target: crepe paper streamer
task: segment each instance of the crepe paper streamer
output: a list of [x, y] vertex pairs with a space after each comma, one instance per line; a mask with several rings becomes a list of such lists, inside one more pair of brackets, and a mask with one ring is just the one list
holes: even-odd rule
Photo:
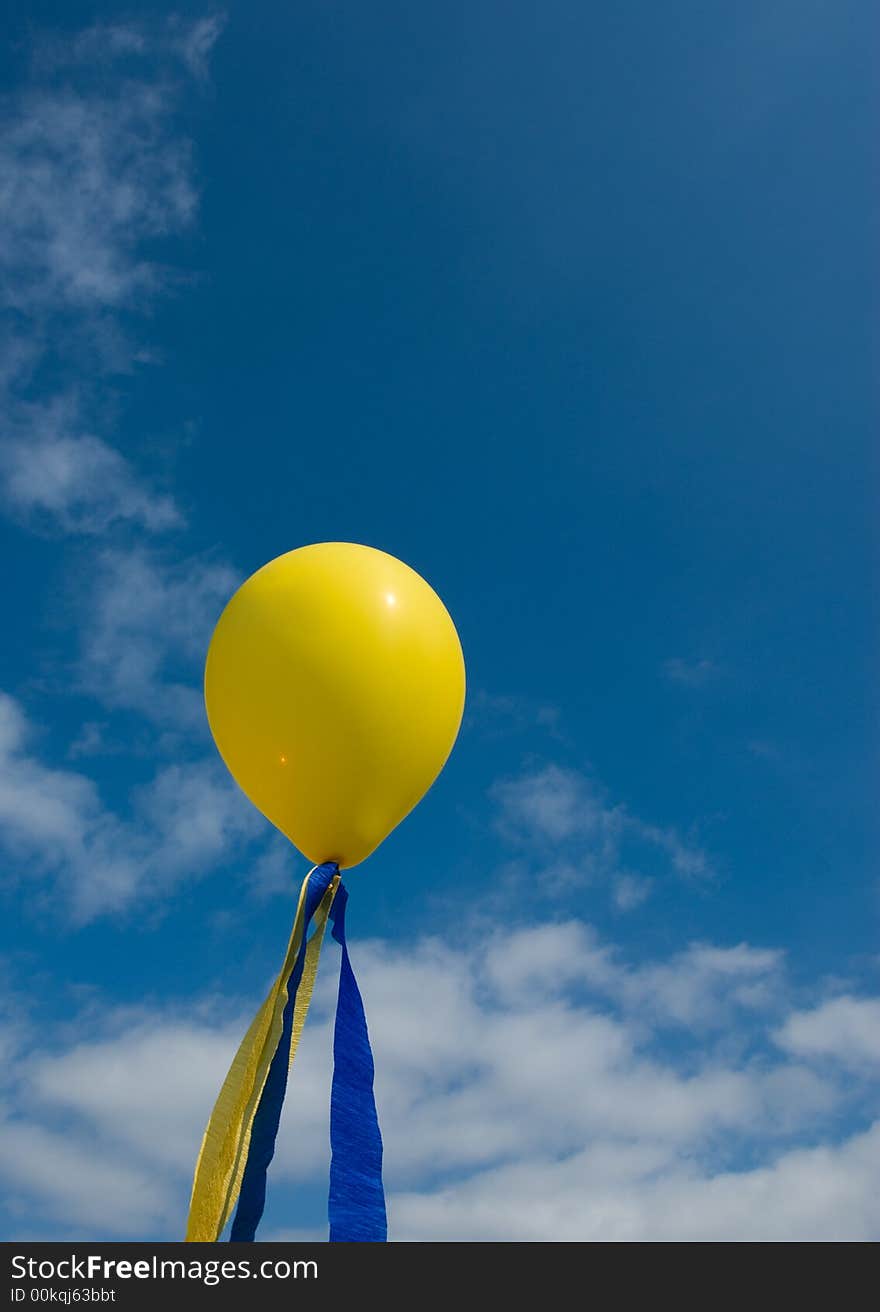
[[292, 1068], [294, 1059], [304, 1026], [316, 980], [319, 958], [331, 906], [339, 885], [339, 877], [337, 872], [320, 905], [315, 917], [314, 931], [308, 940], [302, 977], [295, 999], [288, 1069]]
[[334, 1070], [331, 1095], [331, 1158], [329, 1204], [330, 1242], [387, 1242], [387, 1224], [382, 1175], [382, 1143], [373, 1091], [374, 1065], [362, 1000], [351, 965], [345, 935], [345, 912], [348, 894], [341, 883], [330, 911], [333, 938], [342, 946], [342, 956], [334, 1038]]
[[[330, 1242], [387, 1242], [387, 1225], [382, 1176], [382, 1143], [373, 1091], [374, 1067], [362, 999], [353, 973], [345, 936], [345, 910], [348, 898], [336, 862], [317, 865], [304, 880], [284, 966], [239, 1048], [209, 1121], [196, 1168], [186, 1240], [216, 1242], [238, 1203], [230, 1234], [231, 1242], [253, 1242], [264, 1209], [268, 1168], [273, 1157], [288, 1078], [312, 996], [321, 947], [328, 917], [342, 954], [334, 1038], [334, 1063], [330, 1116], [331, 1161], [329, 1207]], [[309, 926], [314, 919], [314, 932], [308, 937]]]
[[[318, 960], [326, 926], [329, 910], [338, 885], [338, 874], [325, 894], [315, 917], [315, 929], [307, 944], [302, 980], [296, 992], [288, 1067], [292, 1067], [310, 1003], [317, 972]], [[225, 1228], [239, 1195], [245, 1169], [247, 1165], [252, 1130], [250, 1121], [243, 1135], [238, 1155], [235, 1172], [225, 1209], [218, 1228], [217, 1238]], [[251, 1123], [256, 1114], [251, 1108]], [[284, 1024], [282, 1015], [281, 1027], [283, 1032]]]
[[[287, 982], [281, 1035], [271, 1062], [252, 1126], [246, 1164], [243, 1174], [238, 1206], [229, 1238], [233, 1242], [252, 1242], [264, 1210], [267, 1172], [273, 1156], [290, 1067], [293, 1059], [292, 1040], [296, 1000], [300, 997], [308, 946], [304, 934], [294, 967]], [[304, 912], [305, 932], [333, 881], [338, 884], [339, 869], [335, 863], [325, 863], [316, 867], [308, 876]], [[309, 987], [309, 997], [300, 1009], [299, 1033], [301, 1033], [311, 991]], [[319, 940], [313, 956], [314, 967], [311, 982], [313, 986], [320, 946]], [[319, 929], [322, 939], [324, 925]]]
[[249, 1140], [250, 1126], [281, 1028], [281, 1015], [276, 1016], [281, 988], [285, 984], [301, 940], [303, 924], [302, 916], [307, 880], [302, 888], [284, 966], [241, 1043], [217, 1099], [206, 1128], [195, 1169], [186, 1238], [190, 1242], [215, 1242], [224, 1227], [240, 1183], [240, 1157], [243, 1145]]
[[[247, 1159], [252, 1125], [283, 1026], [283, 1014], [287, 1001], [287, 985], [305, 938], [305, 904], [311, 872], [303, 881], [284, 965], [242, 1041], [219, 1094], [205, 1131], [195, 1169], [186, 1238], [188, 1242], [216, 1242], [235, 1207]], [[338, 870], [324, 895], [316, 916], [317, 932], [309, 946], [294, 1017], [290, 1057], [291, 1062], [303, 1025], [317, 966], [317, 955], [327, 915], [338, 885]]]

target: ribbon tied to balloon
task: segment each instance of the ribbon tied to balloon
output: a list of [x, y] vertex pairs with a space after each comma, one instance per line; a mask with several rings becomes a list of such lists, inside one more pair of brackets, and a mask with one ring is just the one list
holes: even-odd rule
[[327, 923], [341, 951], [330, 1102], [330, 1242], [384, 1242], [387, 1237], [380, 1134], [373, 1089], [373, 1062], [363, 1004], [350, 961], [345, 934], [347, 894], [340, 874], [364, 861], [420, 800], [442, 770], [459, 730], [465, 697], [464, 660], [455, 626], [439, 597], [415, 571], [386, 553], [365, 546], [331, 542], [302, 547], [272, 560], [244, 582], [223, 610], [208, 648], [204, 694], [209, 725], [223, 762], [248, 798], [314, 864], [302, 885], [284, 964], [238, 1048], [207, 1125], [195, 1169], [186, 1240], [216, 1242], [231, 1220], [231, 1241], [252, 1241], [263, 1212], [268, 1168], [273, 1155], [287, 1082], [308, 1011]]

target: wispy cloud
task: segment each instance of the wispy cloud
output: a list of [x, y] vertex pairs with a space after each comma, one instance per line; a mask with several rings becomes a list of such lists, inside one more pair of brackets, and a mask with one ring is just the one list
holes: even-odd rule
[[720, 673], [719, 666], [712, 660], [705, 658], [686, 659], [678, 657], [668, 659], [664, 664], [663, 673], [669, 681], [686, 687], [695, 688], [703, 686], [718, 677]]
[[[571, 921], [471, 945], [426, 938], [411, 946], [376, 941], [360, 945], [357, 965], [370, 1016], [395, 1239], [577, 1239], [812, 1238], [878, 1238], [876, 1210], [869, 1203], [880, 1182], [880, 1127], [855, 1119], [841, 1132], [854, 1090], [848, 1066], [832, 1057], [820, 1075], [772, 1037], [794, 1016], [780, 952], [748, 946], [697, 945], [666, 959], [634, 964], [582, 922]], [[247, 1014], [256, 1003], [194, 1000], [161, 1010], [89, 1012], [65, 1043], [42, 1046], [38, 1029], [7, 1070], [10, 1131], [49, 1153], [57, 1135], [82, 1165], [61, 1185], [48, 1171], [26, 1174], [0, 1150], [0, 1166], [29, 1192], [35, 1216], [44, 1209], [75, 1232], [166, 1236], [180, 1233], [200, 1133]], [[334, 949], [329, 945], [291, 1086], [271, 1186], [324, 1177]], [[111, 1168], [143, 1174], [146, 1201], [114, 1210], [106, 1201], [127, 1183], [106, 1178]], [[678, 1037], [673, 1045], [659, 1041], [670, 1028]]]
[[616, 878], [613, 882], [612, 898], [615, 906], [620, 912], [626, 912], [634, 909], [641, 905], [650, 896], [653, 883], [651, 879], [635, 876], [631, 874], [624, 874]]
[[193, 20], [173, 14], [156, 18], [140, 15], [136, 22], [98, 23], [62, 40], [45, 33], [33, 51], [33, 66], [43, 77], [72, 67], [97, 64], [105, 66], [112, 65], [118, 58], [148, 60], [150, 75], [155, 77], [157, 73], [170, 77], [176, 73], [175, 64], [182, 64], [191, 75], [202, 77], [206, 75], [210, 54], [226, 23], [226, 16], [222, 11]]
[[[69, 760], [116, 750], [117, 713], [138, 715], [168, 739], [148, 734], [157, 761], [153, 782], [134, 790], [122, 812], [107, 807], [95, 783], [79, 769], [59, 769], [40, 760], [24, 709], [9, 697], [0, 698], [0, 815], [10, 870], [55, 891], [55, 902], [77, 923], [125, 910], [149, 888], [152, 898], [211, 867], [248, 841], [260, 819], [238, 793], [214, 756], [198, 758], [205, 727], [199, 686], [205, 647], [220, 609], [239, 579], [234, 569], [215, 559], [162, 555], [152, 540], [184, 526], [177, 502], [142, 473], [80, 379], [131, 370], [152, 356], [142, 325], [157, 296], [182, 284], [166, 259], [166, 240], [188, 230], [196, 217], [197, 193], [191, 147], [178, 115], [188, 82], [202, 79], [223, 19], [215, 14], [192, 22], [177, 18], [97, 25], [61, 41], [45, 38], [36, 45], [30, 80], [8, 109], [0, 134], [0, 269], [13, 337], [2, 374], [0, 499], [7, 512], [31, 530], [86, 538], [64, 581], [72, 588], [68, 611], [81, 637], [71, 686], [101, 704], [103, 716], [90, 716], [70, 746]], [[187, 744], [186, 767], [166, 761], [170, 736]]]
[[[62, 531], [101, 533], [121, 520], [134, 523], [153, 533], [179, 525], [182, 516], [170, 498], [145, 487], [114, 437], [102, 430], [83, 379], [127, 371], [151, 357], [148, 343], [137, 340], [135, 325], [159, 293], [179, 285], [180, 277], [161, 257], [161, 241], [186, 231], [195, 219], [197, 200], [191, 146], [176, 117], [185, 80], [203, 76], [209, 51], [222, 26], [219, 17], [188, 23], [98, 25], [60, 44], [47, 39], [38, 44], [30, 83], [8, 104], [0, 132], [0, 280], [8, 316], [0, 392], [0, 427], [4, 448], [0, 479], [7, 508], [41, 529], [53, 522]], [[133, 55], [149, 57], [143, 68], [131, 63]]]
[[226, 24], [226, 15], [221, 12], [192, 21], [171, 20], [170, 31], [172, 44], [179, 52], [191, 74], [200, 79], [207, 78], [210, 55]]
[[155, 902], [176, 885], [196, 879], [263, 834], [264, 827], [257, 812], [244, 799], [216, 760], [161, 767], [150, 783], [133, 791], [130, 814], [119, 815], [105, 804], [93, 780], [79, 772], [42, 763], [33, 750], [34, 729], [11, 697], [0, 693], [0, 846], [14, 862], [5, 879], [27, 880], [37, 895], [49, 887], [56, 914], [59, 908], [78, 924], [126, 911], [137, 901]]
[[504, 835], [511, 838], [566, 844], [575, 839], [583, 840], [603, 863], [614, 860], [626, 821], [623, 807], [610, 805], [601, 787], [586, 775], [551, 764], [518, 777], [499, 781], [493, 786], [492, 795], [499, 807], [498, 824]]
[[109, 709], [136, 711], [151, 722], [188, 732], [205, 729], [200, 683], [204, 656], [212, 631], [223, 605], [242, 579], [226, 562], [201, 558], [168, 559], [145, 547], [125, 548], [108, 548], [97, 553], [88, 585], [81, 587], [77, 603], [80, 622], [81, 646], [78, 670], [80, 687]]
[[599, 781], [581, 772], [550, 764], [494, 783], [490, 793], [497, 806], [496, 826], [503, 839], [532, 859], [540, 861], [557, 888], [570, 883], [600, 881], [612, 884], [614, 901], [619, 910], [630, 910], [644, 901], [651, 891], [654, 870], [690, 879], [708, 879], [713, 873], [711, 860], [703, 849], [682, 836], [675, 828], [661, 826], [642, 820], [620, 803], [613, 803]]
[[502, 736], [536, 729], [554, 738], [561, 737], [560, 721], [561, 715], [560, 709], [548, 702], [537, 701], [523, 697], [493, 694], [481, 689], [475, 689], [468, 697], [463, 726], [465, 730], [475, 728], [488, 737]]
[[22, 436], [8, 437], [0, 450], [0, 487], [7, 509], [32, 528], [100, 536], [116, 524], [126, 522], [138, 525], [153, 533], [181, 526], [183, 517], [171, 497], [151, 491], [137, 475], [129, 462], [114, 448], [95, 435], [78, 431], [69, 398], [48, 406], [22, 405], [17, 411], [15, 428]]
[[[4, 235], [0, 250], [0, 265], [9, 304], [35, 320], [71, 309], [80, 313], [124, 307], [145, 308], [146, 300], [168, 283], [169, 270], [143, 253], [143, 241], [178, 233], [193, 223], [196, 207], [190, 145], [173, 124], [179, 84], [167, 62], [176, 56], [202, 69], [217, 29], [202, 23], [186, 27], [179, 25], [150, 35], [141, 24], [100, 26], [87, 30], [62, 47], [46, 44], [38, 55], [35, 78], [8, 115], [0, 139], [0, 217]], [[150, 54], [147, 70], [130, 69], [130, 55]]]

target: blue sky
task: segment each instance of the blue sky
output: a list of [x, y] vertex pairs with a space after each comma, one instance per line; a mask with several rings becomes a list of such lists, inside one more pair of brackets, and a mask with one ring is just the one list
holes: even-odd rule
[[[28, 0], [3, 51], [0, 211], [4, 333], [0, 494], [6, 639], [0, 675], [0, 789], [5, 1007], [0, 1170], [4, 1238], [173, 1238], [181, 1235], [200, 1132], [236, 1042], [280, 961], [304, 863], [230, 785], [206, 732], [199, 682], [210, 629], [236, 584], [270, 557], [307, 542], [339, 538], [379, 546], [418, 568], [446, 601], [462, 636], [470, 685], [464, 728], [446, 771], [422, 804], [350, 880], [350, 933], [374, 1041], [393, 1239], [875, 1238], [880, 1162], [876, 830], [875, 392], [871, 369], [876, 288], [871, 5], [853, 0], [599, 5], [497, 3], [122, 6]], [[263, 1236], [325, 1235], [329, 1021], [337, 950], [330, 944], [288, 1102]]]

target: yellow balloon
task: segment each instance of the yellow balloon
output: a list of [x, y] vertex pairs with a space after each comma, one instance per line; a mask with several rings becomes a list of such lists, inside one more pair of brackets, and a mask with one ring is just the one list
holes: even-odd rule
[[235, 593], [220, 616], [207, 653], [204, 695], [210, 728], [224, 763], [247, 796], [314, 864], [332, 860], [347, 869], [364, 860], [414, 807], [441, 771], [456, 739], [464, 707], [465, 673], [461, 644], [450, 616], [433, 589], [410, 567], [382, 551], [355, 544], [332, 542], [307, 546], [284, 554], [259, 569]]

